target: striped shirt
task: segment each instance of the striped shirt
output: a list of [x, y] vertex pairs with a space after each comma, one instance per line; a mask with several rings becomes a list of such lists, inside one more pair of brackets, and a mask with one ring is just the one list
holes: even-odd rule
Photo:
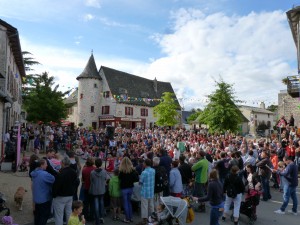
[[141, 197], [146, 198], [154, 198], [154, 194], [155, 178], [155, 171], [153, 168], [149, 167], [147, 167], [142, 173], [140, 179], [140, 184], [142, 185], [141, 192]]

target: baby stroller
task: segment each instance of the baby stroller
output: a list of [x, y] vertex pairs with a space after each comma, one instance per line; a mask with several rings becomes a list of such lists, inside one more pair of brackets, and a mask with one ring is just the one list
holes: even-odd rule
[[4, 216], [9, 216], [10, 214], [10, 210], [6, 205], [5, 203], [6, 201], [3, 194], [0, 192], [0, 218], [2, 218]]
[[188, 207], [188, 202], [180, 198], [169, 196], [167, 197], [161, 197], [161, 201], [165, 206], [169, 212], [170, 214], [169, 218], [166, 219], [167, 223], [170, 225], [174, 224], [173, 223], [173, 219], [176, 219], [176, 222], [180, 225], [185, 225], [186, 223]]
[[[246, 195], [245, 201], [242, 201], [241, 203], [240, 210], [240, 214], [242, 214], [246, 215], [249, 219], [249, 225], [253, 225], [254, 223], [257, 219], [256, 208], [259, 204], [260, 200], [260, 196], [261, 194], [260, 192], [255, 190], [251, 190], [248, 195], [247, 197]], [[233, 214], [231, 218], [233, 222]]]

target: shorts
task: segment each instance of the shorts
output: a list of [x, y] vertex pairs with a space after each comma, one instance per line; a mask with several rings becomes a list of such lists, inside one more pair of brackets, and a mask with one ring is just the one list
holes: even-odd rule
[[112, 209], [113, 208], [120, 208], [122, 205], [121, 197], [111, 197], [111, 201], [110, 201]]

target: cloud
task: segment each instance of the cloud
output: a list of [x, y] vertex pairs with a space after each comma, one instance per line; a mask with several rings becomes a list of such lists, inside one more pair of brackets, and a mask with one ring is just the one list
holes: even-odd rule
[[83, 17], [84, 22], [85, 21], [89, 21], [94, 19], [96, 17], [94, 15], [90, 14], [85, 14]]
[[[90, 53], [85, 51], [71, 50], [48, 45], [40, 45], [32, 42], [21, 36], [21, 45], [23, 49], [29, 49], [35, 59], [42, 64], [34, 67], [33, 66], [34, 71], [32, 73], [40, 74], [46, 71], [51, 76], [55, 76], [55, 83], [60, 85], [60, 90], [65, 91], [69, 89], [69, 87], [73, 88], [78, 86], [78, 82], [75, 78], [83, 71], [90, 56]], [[100, 69], [101, 65], [102, 65], [137, 75], [140, 74], [135, 72], [145, 71], [148, 65], [142, 62], [134, 60], [126, 59], [118, 57], [106, 55], [100, 55], [96, 52], [94, 52], [94, 56], [96, 61], [97, 68]], [[80, 40], [84, 37], [79, 36], [74, 38]]]
[[85, 4], [90, 7], [99, 8], [101, 7], [100, 0], [85, 0]]
[[[150, 37], [157, 42], [165, 56], [161, 58], [154, 60], [145, 72], [145, 76], [149, 76], [152, 74], [158, 74], [158, 80], [170, 81], [178, 96], [189, 99], [197, 99], [196, 102], [211, 93], [215, 88], [215, 80], [219, 80], [221, 76], [225, 82], [233, 84], [238, 98], [242, 100], [246, 100], [277, 101], [277, 95], [280, 89], [287, 88], [281, 84], [281, 79], [288, 75], [296, 72], [296, 68], [292, 67], [296, 60], [296, 51], [284, 12], [279, 11], [256, 13], [253, 12], [244, 16], [233, 15], [229, 16], [222, 13], [206, 14], [199, 10], [191, 9], [181, 9], [176, 12], [172, 12], [171, 17], [173, 21], [172, 34], [157, 34]], [[192, 101], [189, 106], [194, 107], [195, 101]]]

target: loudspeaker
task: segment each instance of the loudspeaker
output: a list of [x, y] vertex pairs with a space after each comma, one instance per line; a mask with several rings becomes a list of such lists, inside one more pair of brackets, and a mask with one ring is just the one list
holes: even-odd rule
[[114, 137], [115, 127], [111, 126], [106, 126], [106, 138], [107, 136], [110, 140], [114, 139]]

